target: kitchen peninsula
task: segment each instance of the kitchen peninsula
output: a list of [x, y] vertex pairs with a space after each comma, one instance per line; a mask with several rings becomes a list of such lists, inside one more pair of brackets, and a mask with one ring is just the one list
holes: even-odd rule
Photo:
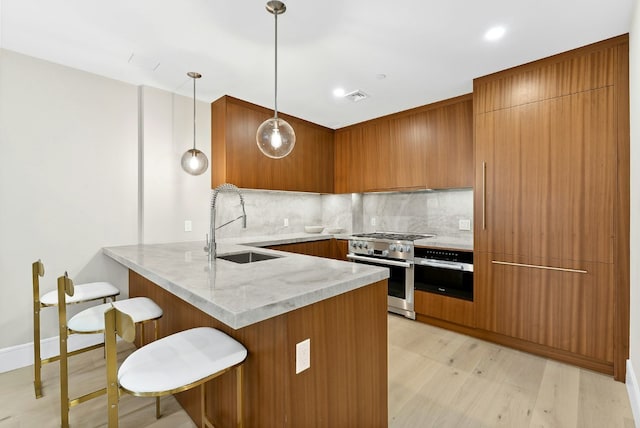
[[[129, 296], [150, 296], [164, 309], [164, 315], [160, 321], [160, 337], [195, 326], [210, 326], [220, 329], [243, 343], [248, 350], [243, 379], [243, 405], [245, 426], [275, 427], [318, 426], [356, 426], [379, 427], [387, 426], [387, 269], [334, 260], [232, 244], [219, 244], [217, 260], [209, 264], [201, 242], [125, 246], [105, 248], [103, 253], [129, 269]], [[207, 387], [207, 411], [217, 426], [231, 426], [235, 418], [235, 374], [230, 372], [210, 382]], [[199, 392], [194, 390], [176, 394], [177, 399], [196, 423], [200, 422]], [[296, 344], [310, 338], [310, 367], [296, 375]], [[275, 256], [266, 260], [241, 263], [221, 258], [249, 252], [261, 258]]]

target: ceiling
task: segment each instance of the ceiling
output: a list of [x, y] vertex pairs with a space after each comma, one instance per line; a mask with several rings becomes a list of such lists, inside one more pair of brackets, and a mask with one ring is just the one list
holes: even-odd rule
[[[628, 32], [635, 0], [397, 0], [393, 2], [377, 0], [288, 0], [286, 14], [278, 16], [278, 110], [332, 128], [336, 128], [471, 92], [473, 78]], [[137, 85], [146, 85], [189, 96], [193, 93], [192, 81], [185, 73], [196, 70], [204, 76], [197, 82], [197, 99], [210, 102], [225, 94], [271, 108], [274, 102], [274, 17], [265, 10], [266, 0], [220, 1], [216, 0], [0, 0], [0, 47]], [[333, 90], [338, 86], [348, 92], [360, 90], [370, 97], [357, 102], [333, 96]], [[495, 24], [506, 27], [506, 35], [495, 43], [484, 40], [484, 33]]]

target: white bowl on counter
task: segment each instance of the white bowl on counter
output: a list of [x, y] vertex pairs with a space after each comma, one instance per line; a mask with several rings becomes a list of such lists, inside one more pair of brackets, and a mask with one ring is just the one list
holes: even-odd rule
[[305, 226], [304, 228], [306, 233], [321, 233], [324, 228], [324, 226]]
[[344, 228], [341, 228], [338, 227], [334, 228], [327, 228], [326, 231], [329, 234], [338, 234], [344, 232]]

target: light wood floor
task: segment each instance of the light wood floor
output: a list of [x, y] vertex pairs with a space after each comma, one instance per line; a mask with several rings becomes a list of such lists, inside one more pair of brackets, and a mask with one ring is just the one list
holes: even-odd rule
[[[634, 426], [625, 386], [606, 376], [499, 346], [389, 314], [389, 427], [456, 427], [493, 427], [630, 428]], [[59, 427], [58, 364], [50, 364], [43, 367], [44, 397], [38, 400], [34, 399], [32, 383], [32, 366], [0, 374], [0, 428]], [[196, 426], [172, 397], [164, 397], [161, 402], [163, 417], [156, 421], [153, 399], [124, 396], [120, 403], [120, 427], [188, 428]], [[72, 358], [70, 387], [72, 396], [79, 395], [101, 385], [105, 373], [101, 349]], [[106, 397], [100, 397], [72, 408], [70, 414], [72, 427], [106, 427]], [[131, 345], [119, 344], [119, 358], [123, 358], [131, 352]]]

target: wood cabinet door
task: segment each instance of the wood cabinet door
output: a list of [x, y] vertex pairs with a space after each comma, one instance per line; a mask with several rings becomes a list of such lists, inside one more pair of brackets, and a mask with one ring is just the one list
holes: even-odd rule
[[424, 155], [424, 186], [435, 189], [469, 187], [473, 187], [473, 126], [472, 99], [448, 105], [428, 111], [426, 116], [426, 137], [423, 145]]
[[389, 120], [385, 119], [379, 119], [362, 125], [362, 139], [361, 150], [363, 161], [363, 185], [364, 191], [373, 191], [388, 190], [393, 182], [392, 175], [396, 173], [395, 169], [398, 165], [392, 165], [391, 160], [391, 153]]
[[475, 327], [475, 306], [473, 302], [418, 290], [416, 290], [414, 295], [415, 307], [415, 312], [418, 314], [458, 324], [469, 327]]
[[426, 185], [427, 166], [426, 162], [427, 152], [433, 147], [433, 140], [428, 122], [428, 116], [426, 112], [390, 119], [390, 143], [388, 176], [385, 183], [389, 188], [404, 189], [419, 188], [424, 189]]
[[212, 151], [215, 155], [212, 161], [212, 187], [227, 181], [242, 188], [299, 191], [330, 193], [334, 191], [334, 134], [333, 130], [285, 115], [281, 115], [294, 129], [296, 136], [296, 144], [290, 155], [281, 159], [271, 159], [260, 152], [256, 143], [256, 132], [261, 123], [272, 116], [272, 111], [229, 97], [225, 97], [216, 101], [212, 105], [212, 146]]
[[479, 328], [577, 354], [609, 363], [613, 363], [613, 303], [614, 293], [612, 264], [589, 262], [572, 262], [484, 253], [476, 253], [474, 286], [477, 319], [476, 323]]
[[[226, 134], [223, 142], [226, 155], [226, 174], [225, 181], [236, 185], [241, 188], [262, 189], [274, 189], [274, 170], [277, 166], [276, 162], [263, 155], [257, 147], [255, 136], [258, 126], [271, 116], [267, 113], [251, 109], [235, 103], [227, 102], [225, 113]], [[214, 163], [211, 168], [216, 168]]]
[[604, 262], [613, 262], [614, 212], [616, 157], [616, 146], [613, 113], [613, 89], [606, 87], [594, 90], [478, 115], [476, 119], [476, 219], [476, 248], [481, 251], [535, 257]]
[[335, 154], [334, 193], [355, 193], [364, 191], [364, 154], [362, 138], [362, 130], [358, 126], [336, 131], [335, 136]]
[[276, 245], [267, 247], [271, 249], [307, 255], [328, 258], [333, 258], [334, 252], [331, 238], [324, 240]]

